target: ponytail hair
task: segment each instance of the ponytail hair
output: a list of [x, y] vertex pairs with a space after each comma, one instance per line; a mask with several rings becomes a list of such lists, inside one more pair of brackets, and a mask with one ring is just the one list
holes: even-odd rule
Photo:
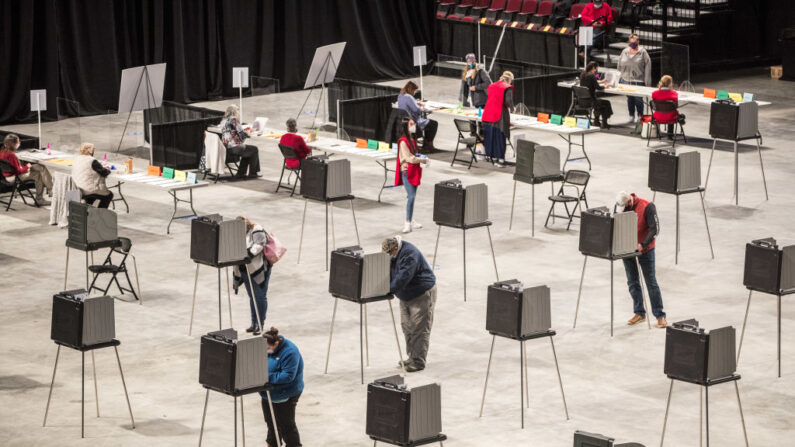
[[268, 344], [273, 345], [277, 342], [281, 342], [282, 338], [279, 334], [279, 330], [272, 326], [269, 330], [263, 333], [263, 338], [265, 338]]

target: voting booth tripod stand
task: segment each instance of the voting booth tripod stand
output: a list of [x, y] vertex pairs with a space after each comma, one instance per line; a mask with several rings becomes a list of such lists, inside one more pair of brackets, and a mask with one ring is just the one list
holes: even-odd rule
[[474, 224], [466, 224], [459, 226], [453, 226], [440, 223], [437, 223], [438, 228], [433, 259], [432, 269], [434, 269], [436, 265], [436, 260], [441, 230], [442, 227], [446, 227], [460, 229], [462, 230], [463, 252], [463, 281], [464, 301], [466, 302], [467, 295], [466, 266], [466, 230], [471, 229], [485, 227], [487, 231], [496, 278], [499, 283], [499, 275], [497, 267], [492, 238], [490, 232], [491, 221], [485, 221]]
[[332, 52], [327, 52], [321, 69], [318, 72], [312, 83], [313, 86], [310, 89], [305, 100], [300, 109], [297, 117], [300, 118], [307, 103], [312, 94], [317, 87], [319, 82], [321, 88], [312, 123], [309, 129], [314, 129], [318, 111], [322, 105], [324, 108], [323, 124], [327, 122], [328, 108], [322, 101], [325, 93], [327, 96], [326, 89], [326, 85], [325, 80], [330, 69], [333, 65], [332, 73], [336, 73], [338, 68], [332, 56]]
[[331, 217], [332, 250], [336, 250], [336, 241], [334, 225], [333, 208], [333, 203], [340, 201], [349, 201], [351, 209], [356, 237], [357, 245], [361, 245], [360, 240], [354, 206], [353, 200], [356, 198], [352, 195], [340, 196], [342, 197], [327, 198], [323, 200], [311, 199], [305, 196], [305, 204], [302, 217], [300, 234], [299, 239], [299, 246], [297, 264], [300, 264], [302, 249], [302, 245], [307, 207], [310, 199], [311, 200], [325, 203], [325, 268], [327, 272], [329, 268], [329, 213]]
[[[128, 116], [118, 145], [116, 150], [117, 154], [120, 151], [132, 113], [135, 108], [136, 99], [141, 89], [142, 84], [145, 84], [146, 109], [150, 109], [157, 106], [157, 102], [153, 87], [152, 86], [148, 68], [149, 67], [145, 65], [141, 71], [134, 96], [128, 111], [127, 109]], [[151, 121], [149, 127], [149, 131], [150, 145], [152, 140], [151, 125]]]
[[705, 181], [703, 197], [706, 197], [706, 189], [708, 184], [714, 152], [718, 141], [719, 140], [732, 142], [734, 147], [734, 155], [733, 188], [734, 186], [733, 195], [735, 205], [739, 205], [739, 190], [738, 186], [739, 172], [739, 157], [738, 146], [739, 142], [748, 139], [755, 139], [760, 164], [761, 172], [765, 194], [765, 201], [769, 200], [768, 192], [761, 150], [761, 134], [758, 134], [752, 137], [741, 139], [727, 140], [718, 138], [714, 138], [709, 160], [708, 169]]
[[[781, 378], [781, 345], [782, 323], [782, 309], [781, 300], [783, 296], [795, 294], [795, 289], [780, 291], [776, 294], [774, 294], [777, 298], [777, 354], [778, 378]], [[739, 364], [740, 355], [743, 342], [744, 334], [749, 313], [752, 295], [754, 291], [762, 293], [769, 293], [759, 290], [749, 289], [749, 292], [745, 314], [737, 354], [737, 361]]]
[[[639, 285], [643, 296], [644, 306], [646, 313], [647, 328], [651, 329], [650, 319], [652, 315], [650, 301], [646, 294], [646, 288], [645, 279], [638, 258], [641, 254], [641, 252], [636, 251], [631, 253], [622, 255], [614, 255], [610, 257], [598, 257], [597, 258], [605, 259], [610, 261], [610, 319], [611, 325], [610, 334], [613, 338], [614, 330], [614, 261], [634, 258], [636, 266], [638, 270]], [[584, 262], [578, 292], [573, 328], [576, 328], [577, 319], [581, 298], [585, 272], [587, 264], [587, 260], [589, 256], [596, 257], [595, 255], [584, 255]]]
[[[549, 337], [556, 368], [566, 419], [569, 420], [569, 416], [560, 372], [553, 338], [557, 334], [553, 329], [548, 331], [517, 337], [504, 337], [520, 342], [520, 392], [521, 414], [521, 428], [524, 429], [524, 413], [525, 407], [529, 408], [529, 388], [527, 356], [526, 346], [525, 342], [531, 340], [545, 337]], [[491, 332], [492, 336], [492, 341], [490, 351], [479, 416], [482, 417], [489, 377], [495, 343], [498, 334]]]
[[[238, 439], [237, 406], [238, 396], [240, 400], [241, 438], [243, 447], [245, 447], [246, 443], [243, 396], [247, 394], [251, 394], [264, 391], [267, 395], [269, 410], [273, 424], [278, 445], [281, 445], [281, 440], [269, 390], [270, 390], [270, 383], [264, 386], [243, 390], [238, 390], [231, 393], [223, 393], [234, 397], [234, 446], [237, 446]], [[210, 392], [210, 388], [206, 387], [206, 393], [202, 416], [199, 440], [198, 446], [201, 447], [203, 438], [203, 434]]]
[[61, 347], [64, 346], [81, 352], [81, 438], [84, 438], [85, 429], [85, 352], [90, 351], [92, 355], [92, 368], [96, 408], [96, 412], [98, 419], [100, 416], [98, 391], [94, 350], [110, 347], [114, 348], [118, 366], [133, 430], [135, 428], [135, 424], [121, 364], [117, 348], [120, 344], [120, 341], [114, 339], [110, 341], [87, 346], [72, 346], [56, 341], [57, 347], [55, 362], [42, 427], [46, 427], [47, 418], [53, 390]]
[[[86, 283], [85, 290], [89, 292], [93, 289], [98, 289], [100, 288], [92, 286], [100, 274], [96, 273], [92, 282], [89, 282], [89, 267], [93, 265], [94, 259], [93, 252], [103, 248], [108, 248], [110, 251], [108, 256], [113, 253], [113, 249], [119, 247], [122, 243], [117, 239], [101, 243], [87, 244], [80, 244], [71, 242], [67, 238], [66, 245], [66, 253], [64, 279], [63, 290], [67, 290], [69, 268], [70, 248], [85, 252], [85, 267]], [[132, 259], [136, 281], [136, 286], [138, 293], [132, 290], [133, 295], [140, 304], [142, 304], [142, 295], [138, 278], [137, 262], [135, 256], [129, 255]], [[118, 280], [112, 279], [111, 281], [115, 280], [122, 293], [127, 290], [131, 289], [124, 289], [118, 284]], [[133, 287], [131, 281], [129, 286]], [[129, 275], [127, 278], [129, 283]], [[117, 296], [113, 298], [119, 299]]]
[[734, 373], [733, 375], [717, 379], [708, 379], [705, 381], [694, 381], [684, 380], [668, 376], [671, 380], [666, 404], [666, 408], [660, 446], [663, 447], [674, 382], [675, 380], [679, 380], [683, 382], [695, 384], [700, 386], [699, 407], [700, 416], [699, 437], [699, 447], [703, 446], [704, 433], [706, 436], [706, 446], [710, 447], [709, 414], [709, 387], [724, 383], [733, 382], [735, 388], [744, 437], [745, 446], [749, 447], [749, 443], [747, 434], [739, 391], [738, 382], [742, 376]]
[[[549, 182], [551, 186], [551, 195], [555, 196], [554, 187], [554, 181], [563, 181], [563, 176], [553, 178], [547, 177], [536, 179], [530, 182], [531, 186], [531, 237], [534, 237], [535, 221], [535, 185], [544, 183], [545, 182]], [[509, 230], [511, 232], [514, 213], [514, 208], [517, 185], [517, 180], [514, 180], [511, 208], [509, 223]], [[554, 224], [554, 213], [552, 216]]]
[[[222, 323], [222, 313], [221, 270], [224, 269], [226, 273], [227, 297], [230, 327], [234, 327], [232, 320], [232, 314], [231, 297], [229, 281], [229, 273], [228, 268], [238, 265], [243, 265], [247, 262], [244, 260], [229, 262], [210, 266], [216, 268], [218, 281], [218, 314], [219, 330], [223, 330]], [[194, 280], [194, 285], [188, 336], [192, 335], [192, 325], [194, 317], [195, 306], [200, 263], [196, 261], [196, 268]], [[251, 293], [250, 299], [253, 304], [257, 318], [257, 329], [262, 332], [261, 319], [259, 310], [254, 295], [254, 290], [250, 272], [246, 268], [246, 275]]]
[[398, 351], [401, 368], [405, 369], [398, 335], [396, 327], [396, 322], [391, 301], [394, 297], [390, 294], [381, 296], [357, 299], [350, 299], [342, 296], [332, 295], [335, 298], [332, 315], [324, 374], [328, 374], [328, 367], [333, 334], [338, 302], [341, 299], [359, 304], [360, 309], [359, 316], [360, 366], [361, 384], [364, 384], [364, 369], [365, 365], [369, 367], [369, 342], [367, 320], [367, 304], [380, 301], [386, 301], [388, 305], [393, 325], [393, 329]]
[[[706, 232], [710, 249], [711, 257], [713, 260], [715, 257], [708, 224], [708, 220], [704, 202], [704, 198], [705, 188], [699, 187], [697, 188], [669, 193], [676, 197], [676, 237], [675, 260], [675, 264], [678, 264], [678, 257], [681, 245], [680, 240], [680, 196], [693, 193], [698, 193], [701, 201], [702, 210], [704, 217]], [[654, 191], [652, 202], [655, 203], [657, 191]], [[667, 192], [659, 191], [665, 193]]]

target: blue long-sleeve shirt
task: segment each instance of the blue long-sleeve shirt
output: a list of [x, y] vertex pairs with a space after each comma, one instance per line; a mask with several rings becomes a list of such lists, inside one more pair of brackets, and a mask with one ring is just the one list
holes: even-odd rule
[[398, 95], [398, 107], [408, 113], [413, 121], [417, 124], [418, 129], [423, 130], [430, 121], [422, 115], [422, 110], [417, 103], [414, 97], [406, 93]]
[[[268, 367], [271, 399], [275, 402], [284, 401], [301, 393], [304, 387], [303, 378], [303, 371], [304, 365], [302, 357], [297, 347], [292, 342], [282, 336], [277, 350], [273, 353], [268, 355]], [[261, 392], [262, 399], [267, 397], [265, 393]]]
[[436, 280], [435, 276], [430, 266], [420, 251], [412, 244], [402, 240], [400, 250], [396, 256], [391, 259], [391, 271], [390, 292], [402, 300], [407, 301], [416, 298], [432, 288], [435, 284]]

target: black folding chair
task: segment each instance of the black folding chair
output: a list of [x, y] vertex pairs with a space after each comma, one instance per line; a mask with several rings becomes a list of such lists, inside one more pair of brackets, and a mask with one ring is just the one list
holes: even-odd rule
[[[661, 140], [660, 125], [674, 124], [674, 128], [672, 148], [675, 146], [677, 136], [681, 135], [687, 145], [687, 141], [683, 126], [685, 123], [685, 116], [678, 113], [678, 106], [676, 102], [671, 100], [652, 100], [650, 104], [652, 112], [651, 124], [655, 126], [657, 133], [658, 140]], [[658, 122], [654, 117], [654, 112], [663, 113], [677, 113], [677, 118], [671, 122]], [[649, 126], [647, 133], [647, 147], [649, 146], [651, 137], [651, 126]], [[677, 127], [678, 126], [679, 132], [677, 132]]]
[[[26, 199], [25, 192], [31, 200], [33, 206], [40, 207], [30, 189], [35, 189], [35, 182], [31, 179], [24, 180], [20, 179], [11, 163], [4, 159], [0, 159], [0, 194], [8, 196], [7, 201], [0, 200], [1, 203], [6, 205], [6, 211], [11, 210], [11, 204], [17, 192], [25, 205], [29, 205]], [[7, 178], [5, 174], [12, 174]]]
[[[456, 161], [464, 163], [468, 163], [468, 169], [471, 169], [473, 163], [477, 161], [475, 150], [477, 144], [483, 145], [484, 143], [481, 137], [478, 133], [477, 128], [473, 121], [461, 119], [453, 119], [458, 133], [458, 138], [455, 150], [454, 156], [451, 162], [452, 167]], [[457, 158], [460, 144], [464, 144], [471, 154], [471, 158], [469, 160]]]
[[[580, 218], [580, 215], [576, 215], [577, 210], [582, 209], [581, 202], [585, 202], [585, 209], [589, 208], [588, 207], [586, 195], [586, 190], [590, 175], [587, 171], [577, 170], [570, 170], [565, 173], [562, 185], [556, 195], [549, 196], [549, 199], [552, 203], [544, 226], [547, 227], [550, 217], [556, 217], [568, 219], [567, 229], [568, 231], [574, 218]], [[566, 215], [555, 215], [555, 206], [558, 204], [562, 204], [566, 212]], [[574, 208], [570, 211], [568, 207], [568, 203], [575, 203]], [[573, 188], [575, 194], [567, 193], [567, 187], [570, 192]]]
[[567, 115], [577, 117], [583, 117], [592, 121], [595, 105], [594, 97], [593, 99], [588, 88], [583, 86], [576, 85], [572, 87], [572, 102]]
[[[281, 187], [289, 188], [290, 184], [290, 178], [294, 172], [297, 178], [291, 189], [291, 197], [293, 196], [300, 180], [300, 177], [302, 161], [294, 148], [280, 143], [278, 146], [284, 158], [280, 178], [275, 192], [278, 192]], [[287, 167], [286, 162], [287, 159], [294, 159], [299, 161], [299, 164], [298, 168], [293, 168]], [[289, 171], [287, 182], [287, 186], [282, 184], [283, 175], [285, 170]]]
[[[122, 294], [126, 292], [131, 292], [137, 301], [143, 302], [139, 295], [140, 291], [140, 285], [138, 277], [137, 264], [134, 255], [130, 255], [131, 241], [129, 238], [119, 237], [116, 245], [111, 248], [103, 264], [89, 266], [89, 270], [94, 276], [89, 288], [89, 293], [95, 289], [101, 291], [103, 295], [106, 295], [114, 282]], [[136, 284], [139, 293], [136, 293], [131, 281], [126, 264], [127, 257], [132, 256], [136, 279]], [[112, 276], [105, 289], [95, 285], [99, 276], [105, 274], [111, 274]], [[123, 288], [116, 276], [123, 273], [126, 278], [129, 288]], [[113, 264], [113, 254], [117, 254], [122, 256], [119, 264]]]

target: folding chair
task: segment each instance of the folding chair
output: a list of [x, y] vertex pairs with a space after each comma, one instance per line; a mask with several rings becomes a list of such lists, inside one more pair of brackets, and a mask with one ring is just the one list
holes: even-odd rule
[[[294, 172], [298, 178], [292, 186], [290, 197], [292, 197], [300, 180], [301, 166], [302, 161], [294, 148], [280, 143], [278, 146], [284, 158], [280, 178], [275, 192], [278, 192], [281, 187], [287, 188], [290, 184], [290, 178]], [[286, 163], [287, 159], [295, 159], [299, 161], [299, 165], [298, 168], [293, 168], [287, 167]], [[287, 181], [287, 186], [282, 185], [282, 180], [285, 170], [290, 171]]]
[[464, 144], [471, 154], [471, 158], [468, 162], [468, 169], [471, 169], [473, 163], [477, 161], [476, 158], [475, 148], [479, 142], [479, 144], [484, 144], [483, 140], [477, 132], [476, 126], [473, 130], [473, 121], [461, 119], [453, 119], [458, 132], [458, 138], [453, 158], [451, 162], [452, 167], [456, 161], [467, 163], [467, 159], [458, 159], [457, 156], [460, 144]]
[[572, 102], [567, 115], [577, 117], [583, 117], [592, 121], [593, 114], [594, 112], [595, 102], [588, 88], [583, 86], [576, 85], [572, 87]]
[[[140, 285], [138, 276], [137, 263], [134, 256], [130, 253], [131, 245], [131, 239], [119, 236], [118, 241], [120, 243], [112, 247], [102, 265], [92, 265], [87, 269], [95, 275], [89, 287], [89, 293], [95, 289], [101, 291], [106, 296], [114, 281], [122, 294], [126, 292], [131, 292], [136, 299], [142, 304], [142, 298], [140, 295]], [[137, 294], [129, 276], [126, 261], [128, 256], [132, 257], [136, 280], [136, 287], [139, 289]], [[101, 274], [111, 274], [112, 276], [105, 289], [95, 285]], [[122, 287], [116, 276], [122, 272], [126, 278], [129, 288]], [[113, 264], [113, 258], [114, 253], [123, 256], [118, 264]]]
[[[22, 199], [24, 204], [28, 205], [25, 195], [25, 192], [31, 200], [34, 206], [39, 207], [39, 205], [36, 201], [31, 189], [35, 189], [35, 183], [32, 179], [22, 180], [18, 176], [14, 167], [6, 160], [0, 158], [0, 194], [8, 194], [8, 200], [4, 201], [0, 200], [0, 203], [6, 204], [6, 211], [10, 210], [12, 202], [17, 192]], [[12, 175], [8, 177], [4, 176], [7, 173]], [[9, 181], [10, 178], [14, 180]]]
[[[549, 197], [549, 199], [552, 203], [545, 224], [547, 228], [550, 217], [558, 217], [568, 219], [567, 232], [574, 218], [580, 218], [580, 215], [576, 215], [578, 208], [581, 210], [581, 202], [585, 202], [585, 208], [588, 209], [586, 194], [586, 190], [590, 175], [587, 171], [577, 170], [570, 170], [565, 173], [563, 182], [557, 194]], [[567, 215], [555, 215], [555, 206], [559, 203], [563, 204]], [[566, 189], [567, 187], [576, 191], [576, 195], [567, 194]], [[573, 209], [570, 212], [567, 204], [577, 202]]]
[[[650, 104], [652, 112], [651, 124], [656, 127], [658, 140], [661, 140], [660, 125], [674, 124], [674, 131], [672, 144], [672, 148], [675, 146], [677, 135], [681, 135], [683, 138], [686, 145], [687, 141], [683, 128], [685, 121], [684, 116], [678, 113], [678, 107], [676, 102], [671, 100], [652, 100]], [[676, 119], [660, 121], [656, 120], [654, 116], [654, 112], [663, 113], [677, 113]], [[651, 137], [651, 126], [649, 126], [647, 133], [647, 147], [649, 146]], [[680, 132], [676, 132], [678, 126]]]

